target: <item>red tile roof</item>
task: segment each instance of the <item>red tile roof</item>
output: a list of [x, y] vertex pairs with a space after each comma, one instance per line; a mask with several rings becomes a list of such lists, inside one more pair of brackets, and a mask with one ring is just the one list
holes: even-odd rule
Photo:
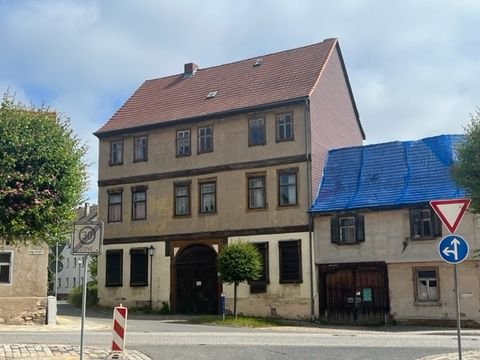
[[[162, 78], [145, 81], [126, 102], [96, 134], [115, 132], [138, 127], [149, 126], [177, 120], [199, 117], [281, 102], [309, 96], [315, 86], [324, 66], [337, 43], [337, 39], [327, 39], [320, 43], [231, 63], [197, 70], [192, 77], [184, 77], [183, 73]], [[262, 58], [261, 66], [253, 66], [256, 58]], [[215, 97], [207, 99], [207, 94], [212, 91], [218, 92]]]

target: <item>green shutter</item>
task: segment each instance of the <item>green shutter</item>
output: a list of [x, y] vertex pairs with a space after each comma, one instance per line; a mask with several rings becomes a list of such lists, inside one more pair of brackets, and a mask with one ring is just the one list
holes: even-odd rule
[[332, 217], [331, 218], [331, 243], [338, 243], [339, 239], [339, 226], [338, 217], [334, 216]]
[[364, 216], [362, 215], [358, 215], [355, 217], [356, 221], [356, 238], [357, 242], [364, 242], [365, 240], [364, 221]]

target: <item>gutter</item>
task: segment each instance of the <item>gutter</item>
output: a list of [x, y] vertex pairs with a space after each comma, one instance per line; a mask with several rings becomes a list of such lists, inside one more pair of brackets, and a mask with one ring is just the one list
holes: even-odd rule
[[[310, 207], [312, 203], [312, 170], [311, 141], [311, 130], [310, 107], [310, 98], [305, 98], [304, 118], [305, 124], [304, 128], [305, 132], [305, 152], [307, 167], [307, 196], [308, 206]], [[314, 259], [313, 226], [313, 217], [311, 213], [308, 213], [309, 221], [308, 227], [309, 239], [309, 254], [310, 276], [310, 283], [311, 321], [315, 321], [315, 300], [316, 294], [313, 293], [315, 288], [314, 283], [315, 278]]]

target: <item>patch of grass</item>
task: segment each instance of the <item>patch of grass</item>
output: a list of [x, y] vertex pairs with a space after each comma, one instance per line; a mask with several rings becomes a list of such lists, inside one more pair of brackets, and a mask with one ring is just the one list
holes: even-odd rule
[[280, 321], [273, 319], [239, 316], [236, 320], [234, 316], [226, 316], [225, 320], [223, 321], [221, 316], [212, 315], [210, 316], [200, 316], [192, 317], [190, 320], [191, 323], [196, 324], [218, 325], [220, 326], [243, 327], [255, 328], [266, 327], [273, 327], [282, 325]]

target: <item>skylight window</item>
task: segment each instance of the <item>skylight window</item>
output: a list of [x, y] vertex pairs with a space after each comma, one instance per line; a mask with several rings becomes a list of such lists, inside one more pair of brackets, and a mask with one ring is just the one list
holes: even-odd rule
[[253, 67], [259, 66], [263, 63], [263, 59], [262, 58], [259, 58], [255, 59], [253, 66], [255, 66]]
[[208, 93], [206, 98], [208, 99], [213, 98], [217, 95], [218, 91], [214, 90], [216, 91], [211, 91]]

